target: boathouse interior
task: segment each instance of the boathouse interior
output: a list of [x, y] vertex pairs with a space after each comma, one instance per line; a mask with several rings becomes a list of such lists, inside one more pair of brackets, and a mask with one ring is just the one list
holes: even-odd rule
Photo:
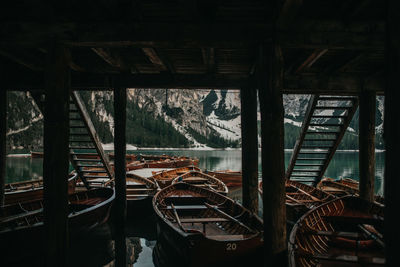
[[[32, 1], [12, 1], [0, 8], [0, 89], [1, 95], [0, 126], [0, 197], [4, 191], [6, 143], [6, 90], [29, 91], [41, 101], [44, 108], [44, 218], [46, 246], [46, 261], [49, 266], [62, 265], [66, 260], [67, 234], [67, 180], [69, 161], [68, 140], [69, 136], [68, 107], [70, 92], [78, 90], [114, 90], [115, 112], [115, 207], [119, 218], [116, 223], [123, 226], [126, 206], [125, 175], [125, 152], [126, 88], [240, 89], [242, 105], [243, 204], [253, 210], [257, 203], [257, 110], [253, 104], [259, 97], [261, 117], [264, 241], [265, 266], [285, 266], [287, 259], [285, 196], [285, 169], [283, 153], [283, 109], [282, 94], [314, 94], [334, 96], [359, 96], [360, 113], [368, 114], [359, 119], [364, 131], [360, 136], [360, 158], [363, 168], [360, 187], [363, 198], [371, 200], [374, 166], [374, 116], [376, 95], [385, 95], [384, 137], [386, 146], [385, 163], [385, 233], [386, 265], [400, 266], [396, 251], [399, 229], [396, 224], [397, 205], [399, 201], [396, 161], [400, 134], [395, 108], [399, 93], [397, 86], [400, 66], [399, 2], [392, 0], [385, 1], [375, 0], [268, 0], [218, 0], [175, 0], [59, 1], [53, 2], [36, 0]], [[125, 266], [124, 227], [120, 227], [119, 238], [116, 242], [116, 266]]]

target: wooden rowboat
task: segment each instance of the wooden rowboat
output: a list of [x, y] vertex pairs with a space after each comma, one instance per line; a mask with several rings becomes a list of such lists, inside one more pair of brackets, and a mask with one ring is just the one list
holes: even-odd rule
[[133, 218], [137, 216], [137, 214], [141, 214], [142, 217], [153, 213], [152, 204], [152, 199], [155, 194], [160, 190], [157, 184], [150, 180], [127, 172], [126, 179], [126, 187], [127, 209], [127, 217], [131, 217]]
[[146, 164], [140, 161], [135, 161], [128, 163], [126, 166], [126, 170], [129, 171], [134, 170], [141, 169], [146, 167]]
[[186, 167], [176, 168], [171, 170], [167, 170], [156, 173], [154, 173], [152, 177], [150, 179], [154, 181], [158, 184], [160, 188], [163, 188], [171, 184], [173, 180], [177, 177], [190, 171], [199, 171], [201, 170], [197, 167], [193, 166], [188, 166], [190, 167]]
[[[285, 202], [286, 206], [287, 220], [294, 222], [298, 220], [303, 214], [309, 210], [326, 202], [335, 198], [335, 196], [314, 187], [295, 181], [290, 180], [286, 180], [285, 185], [286, 194], [286, 198]], [[259, 181], [259, 185], [258, 189], [262, 196], [263, 193], [262, 188], [262, 181]]]
[[[130, 161], [134, 161], [137, 160], [137, 156], [133, 154], [126, 154], [126, 160], [130, 162]], [[115, 158], [115, 154], [113, 152], [109, 152], [111, 153], [108, 153], [108, 156], [110, 160], [114, 160]]]
[[223, 170], [219, 170], [217, 171], [206, 171], [207, 174], [216, 178], [220, 180], [226, 184], [228, 188], [232, 188], [239, 187], [242, 185], [242, 173], [241, 171]]
[[258, 263], [262, 260], [263, 234], [263, 224], [261, 219], [230, 198], [206, 189], [181, 182], [167, 187], [158, 192], [153, 199], [153, 205], [158, 221], [158, 238], [157, 244], [153, 251], [156, 265], [179, 266], [233, 266], [227, 264], [234, 264], [234, 266], [240, 262], [253, 262]]
[[174, 184], [180, 182], [184, 182], [211, 190], [221, 194], [227, 195], [228, 191], [228, 189], [226, 185], [221, 181], [213, 177], [199, 171], [190, 171], [186, 173], [175, 178], [172, 182], [172, 184]]
[[385, 264], [384, 251], [384, 246], [382, 233], [383, 227], [383, 206], [375, 203], [370, 203], [359, 198], [351, 196], [344, 196], [344, 197], [330, 201], [308, 212], [297, 221], [290, 235], [289, 244], [289, 262], [291, 267], [304, 266], [376, 266]]
[[[26, 181], [20, 182], [10, 183], [5, 185], [4, 201], [5, 205], [9, 205], [22, 202], [37, 200], [43, 199], [43, 179], [39, 179], [37, 180]], [[76, 183], [77, 181], [77, 173], [70, 173], [68, 181], [68, 193], [71, 194], [75, 192]]]
[[[317, 188], [326, 192], [334, 195], [340, 197], [340, 196], [349, 195], [353, 195], [358, 196], [359, 194], [359, 182], [355, 180], [348, 178], [343, 178], [337, 179], [329, 178], [325, 177], [318, 183]], [[375, 201], [382, 204], [384, 203], [384, 199], [382, 196], [376, 195], [375, 197]]]
[[[45, 241], [43, 237], [44, 233], [43, 220], [43, 200], [35, 200], [35, 201], [19, 203], [11, 205], [7, 205], [0, 208], [0, 248], [2, 252], [2, 262], [10, 262], [18, 260], [10, 255], [16, 255], [23, 258], [27, 254], [33, 257], [40, 255], [44, 255], [43, 247]], [[77, 238], [93, 228], [104, 223], [108, 220], [112, 203], [115, 197], [113, 188], [98, 188], [69, 195], [68, 229], [70, 238]]]
[[31, 158], [43, 158], [44, 153], [43, 152], [39, 152], [31, 151]]

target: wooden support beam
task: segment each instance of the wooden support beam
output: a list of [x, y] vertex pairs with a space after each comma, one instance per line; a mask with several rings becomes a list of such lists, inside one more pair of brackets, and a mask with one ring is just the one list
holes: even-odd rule
[[142, 48], [142, 50], [145, 55], [149, 60], [150, 62], [154, 64], [156, 68], [160, 71], [167, 71], [167, 68], [164, 63], [161, 59], [157, 53], [154, 48]]
[[297, 74], [309, 68], [322, 56], [329, 50], [327, 49], [315, 49], [311, 55], [303, 62], [300, 65], [296, 70], [295, 73]]
[[127, 67], [124, 63], [121, 57], [115, 53], [111, 53], [110, 49], [104, 48], [91, 48], [94, 53], [95, 53], [111, 66], [116, 68], [122, 71], [127, 69]]
[[285, 195], [285, 172], [284, 155], [283, 104], [282, 96], [283, 68], [282, 55], [280, 47], [273, 45], [264, 45], [260, 47], [260, 63], [258, 73], [260, 85], [259, 86], [259, 98], [261, 117], [262, 168], [263, 190], [264, 246], [264, 266], [287, 266], [286, 218]]
[[3, 48], [4, 49], [0, 49], [0, 56], [2, 56], [9, 59], [10, 60], [27, 68], [33, 71], [42, 71], [43, 69], [43, 67], [25, 58], [20, 55], [16, 55], [9, 51]]
[[125, 231], [126, 209], [127, 205], [126, 200], [126, 156], [126, 104], [127, 98], [126, 93], [126, 89], [122, 87], [116, 86], [114, 89], [114, 114], [115, 125], [114, 144], [115, 156], [114, 160], [115, 164], [115, 188], [116, 194], [114, 207], [115, 209], [115, 261], [117, 267], [126, 267], [126, 243], [125, 238], [126, 236]]
[[384, 230], [386, 266], [400, 266], [400, 259], [397, 248], [400, 235], [400, 228], [398, 224], [398, 218], [400, 198], [399, 190], [400, 186], [400, 182], [398, 169], [399, 163], [398, 157], [400, 149], [400, 127], [398, 114], [399, 106], [400, 92], [398, 86], [398, 82], [400, 74], [400, 45], [399, 47], [400, 39], [400, 16], [398, 15], [400, 11], [400, 2], [395, 0], [387, 0], [387, 29], [385, 58], [386, 76], [384, 121], [385, 157], [384, 191], [385, 203], [384, 216], [385, 214]]
[[210, 73], [214, 73], [216, 68], [215, 61], [215, 49], [213, 48], [202, 48], [202, 54], [203, 62], [207, 67], [207, 72]]
[[241, 89], [241, 123], [242, 145], [242, 192], [243, 204], [246, 208], [255, 213], [258, 214], [258, 141], [257, 118], [257, 89], [250, 87], [245, 87]]
[[371, 91], [373, 91], [377, 94], [383, 94], [384, 88], [384, 81], [379, 77], [371, 77], [367, 79], [361, 76], [352, 75], [348, 74], [334, 75], [288, 75], [285, 75], [283, 91], [286, 94], [296, 93], [309, 94], [324, 94], [347, 95], [358, 95], [366, 88]]
[[367, 91], [360, 94], [359, 99], [359, 169], [360, 179], [359, 183], [360, 197], [370, 202], [374, 202], [375, 164], [375, 124], [376, 102], [376, 96], [374, 92]]
[[303, 0], [285, 0], [283, 4], [279, 13], [279, 16], [277, 22], [278, 27], [282, 29], [291, 26], [293, 21], [296, 19], [298, 12], [300, 8], [303, 4]]
[[0, 89], [0, 206], [4, 205], [4, 190], [5, 186], [6, 164], [6, 137], [7, 121], [6, 123], [7, 117], [7, 91], [3, 89]]
[[69, 114], [70, 80], [68, 62], [68, 50], [55, 42], [49, 49], [47, 56], [45, 76], [45, 93], [46, 97], [45, 102], [44, 125], [44, 153], [43, 168], [44, 190], [44, 233], [46, 257], [46, 266], [66, 266], [66, 260], [68, 245], [68, 195], [67, 191], [68, 187], [67, 183], [69, 170]]
[[354, 56], [337, 69], [336, 71], [342, 71], [342, 72], [347, 70], [353, 66], [357, 64], [364, 59], [364, 58], [366, 54], [364, 53], [356, 53]]

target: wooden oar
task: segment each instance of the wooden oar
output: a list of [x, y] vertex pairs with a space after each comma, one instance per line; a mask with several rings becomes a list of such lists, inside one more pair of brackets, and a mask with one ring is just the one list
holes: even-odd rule
[[178, 224], [182, 231], [183, 230], [185, 233], [186, 231], [186, 230], [181, 223], [181, 222], [178, 215], [174, 205], [173, 204], [172, 202], [171, 205], [171, 206], [173, 210], [173, 212], [175, 216], [175, 218]]
[[218, 208], [209, 204], [205, 202], [204, 201], [205, 206], [212, 209], [223, 216], [231, 220], [240, 225], [252, 233], [255, 233], [255, 231], [235, 218], [224, 212]]

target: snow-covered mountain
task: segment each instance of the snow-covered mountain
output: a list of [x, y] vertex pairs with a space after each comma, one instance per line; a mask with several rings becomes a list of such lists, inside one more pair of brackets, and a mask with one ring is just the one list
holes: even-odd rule
[[[158, 146], [157, 139], [162, 139], [161, 146], [171, 146], [176, 145], [194, 147], [237, 147], [241, 144], [240, 94], [238, 90], [221, 90], [143, 89], [129, 89], [127, 95], [127, 114], [128, 125], [127, 138], [133, 145], [142, 146]], [[7, 141], [10, 148], [22, 147], [27, 148], [42, 147], [42, 125], [43, 117], [28, 92], [9, 92]], [[81, 92], [95, 126], [103, 143], [112, 142], [114, 129], [113, 110], [113, 96], [111, 91]], [[286, 143], [285, 147], [290, 148], [297, 137], [296, 134], [300, 129], [310, 96], [306, 95], [284, 95], [283, 99], [285, 111], [285, 133]], [[377, 146], [382, 145], [383, 115], [383, 97], [377, 97]], [[355, 138], [358, 131], [358, 115], [357, 112], [348, 130]]]

